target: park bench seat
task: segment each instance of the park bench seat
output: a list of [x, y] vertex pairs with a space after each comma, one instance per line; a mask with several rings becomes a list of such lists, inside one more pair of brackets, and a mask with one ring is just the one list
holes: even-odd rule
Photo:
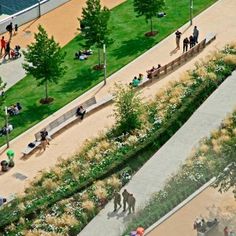
[[[76, 112], [79, 106], [77, 106], [72, 109], [61, 116], [55, 120], [51, 122], [45, 127], [48, 132], [48, 134], [49, 138], [50, 138], [59, 131], [61, 130], [68, 125], [72, 123], [79, 118], [76, 114]], [[86, 116], [91, 114], [97, 110], [110, 103], [113, 101], [113, 95], [110, 94], [105, 97], [97, 101], [96, 101], [95, 97], [92, 98], [83, 103], [82, 105], [86, 111]], [[26, 155], [30, 153], [41, 144], [41, 134], [42, 133], [38, 132], [35, 135], [35, 140], [33, 143], [36, 145], [32, 148], [28, 146], [23, 150], [22, 154]]]

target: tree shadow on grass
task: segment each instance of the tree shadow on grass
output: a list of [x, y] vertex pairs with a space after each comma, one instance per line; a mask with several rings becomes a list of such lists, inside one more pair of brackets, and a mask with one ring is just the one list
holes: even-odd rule
[[81, 91], [81, 92], [89, 88], [93, 85], [94, 85], [96, 81], [98, 81], [100, 76], [102, 75], [103, 71], [97, 71], [87, 67], [79, 71], [78, 71], [77, 75], [73, 78], [67, 81], [61, 86], [61, 90], [58, 92], [65, 93], [71, 93]]
[[157, 41], [155, 37], [150, 37], [140, 36], [140, 35], [135, 38], [126, 41], [125, 40], [121, 46], [113, 51], [112, 54], [116, 59], [120, 59], [124, 57], [130, 56], [139, 55], [145, 51], [148, 49], [146, 48], [151, 48], [155, 43], [155, 41]]

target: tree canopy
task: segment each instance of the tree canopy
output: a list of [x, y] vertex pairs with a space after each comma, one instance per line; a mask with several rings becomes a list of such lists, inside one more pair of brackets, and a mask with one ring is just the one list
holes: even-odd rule
[[39, 85], [45, 85], [45, 102], [47, 102], [49, 97], [48, 96], [48, 83], [53, 82], [57, 82], [60, 77], [65, 73], [65, 66], [63, 65], [65, 54], [61, 49], [58, 43], [56, 43], [53, 37], [49, 38], [47, 33], [43, 27], [40, 24], [38, 28], [39, 32], [34, 35], [36, 41], [27, 46], [27, 51], [22, 52], [24, 53], [26, 63], [23, 64], [23, 68], [26, 70], [27, 74], [31, 74], [37, 80]]
[[165, 4], [165, 0], [134, 0], [133, 6], [134, 4], [134, 10], [137, 14], [137, 17], [144, 16], [145, 16], [146, 21], [149, 22], [150, 20], [151, 28], [151, 32], [153, 32], [153, 17], [156, 17], [158, 12], [162, 10], [164, 8]]
[[101, 8], [100, 0], [87, 0], [86, 3], [86, 7], [82, 9], [82, 18], [77, 20], [81, 21], [80, 22], [80, 29], [84, 38], [86, 42], [86, 46], [89, 48], [94, 45], [98, 48], [99, 52], [99, 65], [101, 64], [100, 51], [100, 50], [103, 46], [103, 44], [108, 44], [112, 41], [109, 37], [108, 23], [110, 16], [110, 10], [106, 7]]

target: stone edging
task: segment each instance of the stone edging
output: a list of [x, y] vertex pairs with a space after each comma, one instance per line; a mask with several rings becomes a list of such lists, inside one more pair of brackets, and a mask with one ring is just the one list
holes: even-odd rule
[[158, 226], [161, 224], [178, 211], [192, 200], [196, 197], [207, 188], [214, 182], [215, 182], [216, 178], [214, 176], [211, 180], [206, 183], [196, 191], [187, 198], [173, 209], [168, 213], [151, 226], [147, 229], [146, 228], [144, 236], [145, 235], [147, 235]]

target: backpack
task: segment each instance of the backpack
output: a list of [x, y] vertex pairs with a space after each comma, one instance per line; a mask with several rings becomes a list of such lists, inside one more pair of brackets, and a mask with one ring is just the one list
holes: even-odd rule
[[35, 144], [31, 142], [31, 143], [28, 144], [28, 147], [33, 148], [35, 147]]

